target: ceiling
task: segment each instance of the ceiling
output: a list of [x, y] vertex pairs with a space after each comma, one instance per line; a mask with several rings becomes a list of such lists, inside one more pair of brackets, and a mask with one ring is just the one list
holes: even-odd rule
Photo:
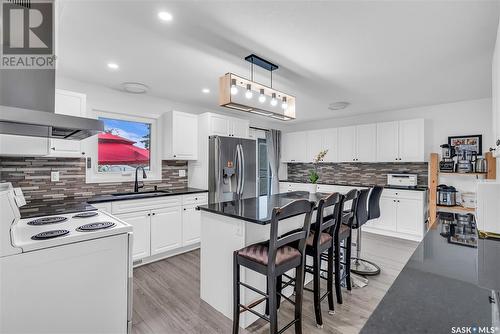
[[[199, 107], [201, 111], [218, 109], [218, 78], [228, 71], [249, 77], [251, 67], [242, 59], [253, 52], [281, 66], [274, 74], [273, 86], [297, 97], [297, 122], [450, 102], [491, 96], [491, 62], [498, 24], [499, 6], [498, 1], [330, 1], [178, 1], [72, 1], [60, 1], [58, 36], [58, 75], [116, 88], [121, 82], [134, 81], [145, 83], [151, 88], [148, 94]], [[328, 110], [328, 104], [346, 100], [351, 106], [341, 111]], [[174, 15], [172, 22], [161, 22], [156, 16], [162, 9]], [[257, 71], [255, 79], [269, 85], [269, 75], [264, 71]], [[112, 61], [120, 65], [120, 70], [109, 70], [105, 64]], [[211, 94], [202, 94], [201, 88], [210, 88]]]

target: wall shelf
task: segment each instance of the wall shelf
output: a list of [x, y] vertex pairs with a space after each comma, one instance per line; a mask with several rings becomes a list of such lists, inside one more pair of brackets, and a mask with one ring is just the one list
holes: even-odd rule
[[436, 207], [438, 212], [442, 212], [461, 213], [474, 213], [476, 209], [472, 208], [466, 208], [462, 206], [445, 206], [437, 205]]
[[489, 174], [485, 172], [483, 173], [477, 173], [475, 172], [471, 173], [467, 173], [449, 172], [439, 172], [440, 175], [451, 176], [486, 176]]

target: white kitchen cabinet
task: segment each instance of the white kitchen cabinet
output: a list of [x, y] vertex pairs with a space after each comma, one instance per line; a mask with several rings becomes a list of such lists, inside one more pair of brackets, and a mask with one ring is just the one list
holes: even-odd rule
[[215, 114], [209, 113], [209, 135], [214, 135], [235, 137], [242, 138], [249, 138], [249, 121], [247, 120], [229, 117]]
[[372, 224], [377, 228], [383, 230], [392, 231], [396, 231], [397, 227], [397, 204], [396, 199], [389, 197], [380, 197], [380, 210], [381, 214], [378, 220]]
[[197, 138], [198, 134], [198, 116], [193, 114], [185, 113], [177, 111], [169, 111], [163, 115], [161, 120], [162, 124], [163, 144], [163, 160], [196, 160], [198, 157], [198, 142]]
[[134, 261], [150, 256], [150, 242], [151, 236], [150, 221], [150, 211], [140, 211], [138, 212], [127, 213], [121, 214], [116, 214], [115, 213], [116, 217], [133, 226], [133, 250], [132, 255]]
[[338, 137], [339, 159], [340, 162], [352, 162], [356, 161], [356, 126], [350, 126], [348, 127], [344, 127], [338, 128]]
[[47, 138], [33, 137], [13, 135], [0, 134], [0, 155], [9, 156], [46, 156], [48, 153], [48, 148], [49, 142]]
[[200, 242], [201, 228], [201, 218], [200, 211], [196, 209], [197, 205], [192, 205], [188, 206], [184, 206], [182, 213], [183, 230], [182, 239], [182, 245], [186, 246], [198, 243]]
[[376, 157], [377, 147], [377, 129], [376, 124], [367, 124], [363, 125], [356, 126], [356, 155], [355, 160], [361, 162], [373, 162], [377, 161], [377, 155]]
[[421, 162], [425, 161], [425, 144], [424, 119], [407, 120], [381, 123], [377, 123], [377, 161], [382, 162]]
[[398, 161], [399, 157], [399, 122], [396, 121], [392, 122], [377, 123], [377, 161], [381, 162], [385, 162]]
[[182, 247], [182, 215], [180, 207], [169, 207], [171, 208], [158, 209], [152, 210], [150, 214], [151, 220], [151, 255], [154, 255]]
[[405, 120], [399, 122], [399, 160], [405, 162], [414, 162], [425, 161], [424, 142], [424, 119], [416, 119], [414, 120]]
[[396, 232], [414, 235], [419, 235], [422, 233], [423, 225], [421, 205], [419, 204], [418, 200], [400, 198], [397, 201], [397, 223]]
[[282, 149], [283, 147], [282, 160], [284, 162], [305, 162], [312, 161], [312, 158], [310, 159], [307, 158], [307, 132], [293, 132], [291, 133], [284, 133], [282, 137]]
[[[80, 93], [64, 90], [56, 89], [55, 94], [55, 113], [60, 114], [79, 117], [86, 117], [86, 95]], [[84, 156], [81, 141], [75, 140], [69, 140], [50, 138], [49, 141], [49, 145], [48, 156], [53, 157], [74, 157], [78, 158]]]
[[338, 158], [338, 152], [337, 143], [338, 137], [337, 128], [332, 129], [326, 129], [322, 130], [308, 131], [306, 137], [307, 142], [307, 146], [306, 150], [307, 154], [306, 157], [308, 162], [312, 162], [319, 152], [323, 150], [327, 150], [327, 153], [322, 161], [327, 162], [337, 162]]
[[289, 192], [289, 183], [287, 182], [279, 182], [279, 193], [284, 193]]

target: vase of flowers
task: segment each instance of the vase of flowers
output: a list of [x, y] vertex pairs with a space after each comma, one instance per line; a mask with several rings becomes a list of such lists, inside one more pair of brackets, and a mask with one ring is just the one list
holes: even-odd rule
[[319, 179], [318, 168], [318, 164], [323, 161], [324, 158], [328, 152], [328, 150], [321, 150], [313, 160], [313, 169], [310, 170], [309, 175], [309, 180], [310, 182], [309, 187], [309, 192], [312, 193], [316, 193], [317, 191], [317, 183]]

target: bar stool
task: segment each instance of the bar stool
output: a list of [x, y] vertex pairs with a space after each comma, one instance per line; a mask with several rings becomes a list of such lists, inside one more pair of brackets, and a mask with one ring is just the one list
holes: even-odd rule
[[[339, 304], [343, 303], [341, 288], [341, 282], [345, 280], [345, 284], [348, 291], [352, 291], [352, 286], [350, 270], [351, 258], [352, 228], [358, 201], [359, 192], [356, 188], [344, 195], [342, 218], [338, 234], [334, 238], [334, 257], [335, 279], [334, 283], [336, 292], [337, 300]], [[345, 206], [350, 200], [351, 202], [350, 207], [346, 210]], [[341, 254], [341, 248], [343, 252], [343, 261]], [[325, 253], [322, 257], [326, 258]]]
[[[310, 229], [312, 212], [315, 204], [306, 200], [297, 200], [282, 207], [273, 209], [270, 226], [270, 238], [268, 242], [251, 245], [234, 252], [233, 259], [233, 334], [239, 333], [239, 321], [240, 313], [248, 311], [270, 323], [270, 333], [274, 334], [283, 332], [295, 324], [295, 333], [302, 334], [302, 305], [304, 278], [305, 250], [306, 240]], [[261, 291], [254, 287], [240, 281], [240, 265], [267, 276], [267, 292]], [[279, 296], [295, 305], [295, 319], [278, 332], [278, 324], [277, 313]], [[280, 293], [277, 288], [280, 284], [278, 280], [284, 273], [295, 268], [297, 285], [295, 291], [295, 302]], [[303, 214], [305, 214], [302, 228], [284, 236], [278, 236], [278, 225], [281, 220]], [[247, 306], [240, 303], [240, 286], [247, 288], [263, 296], [262, 299]], [[263, 301], [268, 301], [269, 316], [263, 315], [252, 309]], [[297, 248], [290, 246], [298, 243]]]
[[[311, 231], [306, 242], [306, 256], [311, 256], [313, 259], [313, 265], [309, 267], [306, 263], [305, 271], [309, 273], [313, 274], [313, 289], [304, 287], [304, 290], [313, 292], [314, 298], [314, 307], [317, 326], [319, 329], [323, 327], [321, 308], [321, 301], [328, 297], [329, 310], [329, 314], [334, 314], [334, 298], [333, 294], [334, 266], [334, 237], [338, 232], [340, 225], [343, 200], [343, 195], [336, 193], [332, 193], [327, 197], [319, 201], [317, 207], [316, 222], [311, 225]], [[296, 286], [294, 278], [284, 274], [283, 276], [289, 280], [286, 283], [282, 284], [281, 289], [291, 286]], [[327, 292], [321, 296], [320, 278], [327, 280]], [[326, 252], [327, 270], [323, 270], [321, 266], [322, 254]], [[327, 274], [324, 277], [320, 274]]]
[[[368, 276], [376, 275], [380, 273], [380, 267], [372, 262], [361, 258], [362, 226], [369, 221], [380, 217], [380, 197], [384, 187], [376, 186], [369, 190], [362, 190], [358, 202], [358, 207], [356, 211], [356, 219], [353, 228], [357, 229], [356, 253], [356, 257], [351, 259], [351, 271], [359, 275]], [[368, 192], [369, 193], [369, 199], [368, 200]]]

